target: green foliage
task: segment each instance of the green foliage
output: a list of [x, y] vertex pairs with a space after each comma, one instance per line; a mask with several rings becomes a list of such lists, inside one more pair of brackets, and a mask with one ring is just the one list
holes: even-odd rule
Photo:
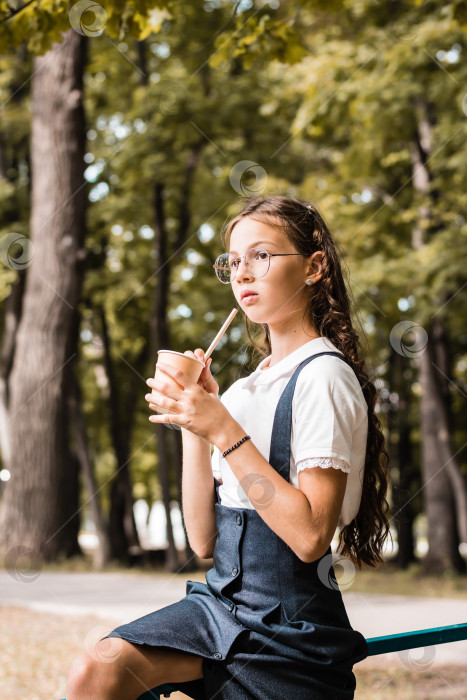
[[256, 14], [244, 21], [242, 16], [237, 18], [236, 35], [236, 42], [234, 48], [222, 34], [216, 41], [216, 50], [209, 62], [212, 68], [216, 68], [224, 64], [229, 65], [232, 58], [241, 57], [241, 65], [246, 70], [250, 69], [256, 62], [264, 66], [264, 60], [277, 60], [291, 64], [298, 62], [308, 54], [306, 48], [300, 44], [297, 38], [296, 30], [291, 20], [276, 20], [268, 14], [263, 14], [258, 21]]

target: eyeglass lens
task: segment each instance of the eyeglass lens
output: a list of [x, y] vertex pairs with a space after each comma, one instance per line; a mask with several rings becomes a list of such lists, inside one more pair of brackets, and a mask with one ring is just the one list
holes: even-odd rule
[[[245, 253], [245, 262], [247, 270], [255, 277], [259, 277], [263, 276], [267, 273], [269, 266], [269, 256], [268, 252], [262, 249], [252, 248]], [[240, 265], [240, 258], [233, 255], [223, 254], [216, 260], [216, 273], [219, 279], [224, 283], [231, 282], [235, 277], [237, 271]]]

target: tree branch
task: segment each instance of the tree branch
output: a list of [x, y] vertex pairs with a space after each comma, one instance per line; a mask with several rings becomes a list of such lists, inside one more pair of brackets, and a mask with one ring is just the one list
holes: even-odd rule
[[24, 4], [24, 5], [20, 7], [15, 10], [12, 9], [14, 8], [7, 7], [10, 11], [10, 13], [0, 20], [0, 24], [6, 22], [21, 12], [34, 2], [38, 2], [40, 0], [29, 0], [29, 1]]

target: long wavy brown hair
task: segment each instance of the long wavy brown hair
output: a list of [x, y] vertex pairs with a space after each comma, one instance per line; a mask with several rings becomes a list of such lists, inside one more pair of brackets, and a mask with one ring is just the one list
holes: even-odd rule
[[[386, 513], [390, 510], [386, 498], [389, 481], [389, 457], [381, 424], [375, 411], [377, 391], [365, 368], [365, 362], [361, 355], [362, 347], [352, 323], [350, 298], [351, 293], [344, 280], [340, 260], [342, 253], [315, 204], [293, 198], [277, 196], [249, 198], [241, 211], [223, 227], [225, 251], [227, 251], [232, 230], [242, 218], [247, 217], [281, 228], [297, 252], [308, 258], [316, 251], [323, 251], [322, 262], [322, 277], [309, 288], [309, 297], [304, 314], [313, 324], [321, 335], [329, 339], [345, 356], [351, 363], [359, 382], [368, 407], [368, 432], [361, 502], [357, 516], [339, 532], [338, 551], [342, 556], [348, 557], [360, 570], [364, 564], [371, 567], [383, 562], [382, 550], [387, 537], [391, 535]], [[258, 346], [250, 334], [249, 319], [244, 314], [247, 336], [262, 358], [272, 353], [268, 324], [255, 324], [263, 327], [263, 347]]]

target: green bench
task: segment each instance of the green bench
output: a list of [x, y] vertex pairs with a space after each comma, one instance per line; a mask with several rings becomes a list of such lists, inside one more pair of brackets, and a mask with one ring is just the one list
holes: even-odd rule
[[378, 637], [373, 637], [366, 640], [368, 645], [369, 652], [369, 656], [408, 649], [458, 641], [467, 639], [467, 623], [463, 623], [453, 625], [413, 631]]

